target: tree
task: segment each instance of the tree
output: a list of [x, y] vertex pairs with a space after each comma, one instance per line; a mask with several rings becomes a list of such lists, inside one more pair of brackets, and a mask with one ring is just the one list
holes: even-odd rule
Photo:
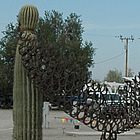
[[114, 70], [109, 70], [109, 73], [108, 71], [106, 78], [105, 76], [104, 81], [111, 82], [117, 82], [122, 83], [123, 82], [122, 73], [123, 72], [121, 72], [116, 69]]
[[[38, 26], [36, 32], [37, 36], [39, 39], [46, 47], [51, 46], [55, 46], [55, 48], [58, 48], [61, 54], [64, 58], [66, 60], [71, 60], [72, 63], [78, 67], [79, 67], [83, 68], [88, 77], [90, 77], [90, 73], [88, 69], [92, 64], [93, 66], [93, 56], [95, 52], [95, 50], [92, 46], [92, 42], [87, 42], [83, 43], [82, 33], [84, 32], [82, 25], [82, 21], [80, 20], [80, 16], [78, 16], [74, 13], [72, 13], [65, 19], [63, 19], [63, 14], [55, 11], [45, 11], [45, 14], [43, 19], [42, 16], [39, 20]], [[1, 78], [0, 84], [0, 87], [5, 87], [9, 86], [11, 90], [12, 89], [13, 83], [13, 70], [15, 55], [16, 48], [18, 35], [18, 24], [13, 25], [11, 22], [6, 28], [6, 31], [3, 32], [4, 36], [0, 41], [0, 69], [2, 69], [3, 73], [3, 78], [8, 80], [5, 80], [5, 83], [3, 83]], [[4, 69], [5, 67], [7, 70], [6, 72]], [[9, 79], [10, 79], [10, 83], [9, 83]], [[12, 93], [12, 91], [9, 92]]]
[[82, 23], [78, 16], [74, 13], [72, 13], [64, 20], [63, 21], [62, 14], [55, 11], [51, 11], [53, 12], [45, 12], [44, 20], [43, 18], [40, 18], [40, 20], [38, 26], [37, 32], [39, 40], [45, 41], [44, 42], [44, 44], [48, 45], [57, 46], [61, 52], [61, 55], [65, 57], [65, 59], [73, 61], [73, 65], [75, 63], [81, 67], [83, 67], [87, 73], [88, 74], [89, 74], [88, 69], [93, 63], [93, 55], [95, 50], [92, 48], [92, 44], [90, 41], [88, 44], [87, 40], [84, 44], [83, 41], [82, 34], [84, 31], [82, 25]]
[[15, 26], [11, 23], [6, 26], [6, 31], [4, 31], [2, 32], [4, 36], [0, 41], [0, 94], [12, 94], [13, 82], [13, 71], [14, 61], [16, 46], [17, 39], [15, 35], [17, 30]]
[[130, 67], [128, 70], [128, 77], [133, 77], [134, 75], [134, 73]]

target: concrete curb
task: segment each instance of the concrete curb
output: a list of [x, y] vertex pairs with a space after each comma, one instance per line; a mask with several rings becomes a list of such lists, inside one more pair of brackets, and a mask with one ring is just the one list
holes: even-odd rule
[[[64, 134], [70, 136], [77, 136], [75, 135], [80, 136], [99, 136], [103, 133], [101, 132], [97, 132], [99, 131], [95, 132], [73, 132], [65, 131]], [[133, 136], [137, 134], [134, 132], [124, 132], [126, 133], [117, 134], [120, 136]], [[139, 134], [140, 134], [140, 133], [139, 132]]]
[[101, 132], [96, 131], [98, 132], [71, 132], [65, 131], [64, 134], [71, 136], [75, 135], [80, 136], [100, 136], [101, 134]]

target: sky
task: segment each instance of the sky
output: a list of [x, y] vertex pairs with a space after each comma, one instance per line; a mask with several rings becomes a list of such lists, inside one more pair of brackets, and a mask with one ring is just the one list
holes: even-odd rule
[[44, 16], [44, 12], [50, 10], [55, 10], [63, 14], [63, 18], [67, 17], [71, 13], [75, 13], [81, 16], [82, 24], [84, 28], [83, 39], [84, 41], [93, 42], [93, 48], [96, 48], [96, 53], [93, 58], [95, 63], [90, 69], [92, 72], [92, 78], [98, 80], [103, 81], [110, 69], [111, 71], [116, 69], [121, 72], [124, 77], [125, 73], [125, 48], [126, 40], [121, 41], [119, 37], [121, 34], [125, 38], [130, 38], [132, 34], [133, 38], [134, 36], [134, 41], [128, 40], [128, 68], [131, 68], [135, 75], [140, 71], [140, 63], [139, 65], [140, 57], [140, 0], [0, 0], [0, 39], [2, 36], [1, 32], [6, 30], [6, 25], [10, 23], [17, 23], [17, 17], [18, 13], [22, 6], [26, 4], [32, 4], [37, 7], [41, 18]]

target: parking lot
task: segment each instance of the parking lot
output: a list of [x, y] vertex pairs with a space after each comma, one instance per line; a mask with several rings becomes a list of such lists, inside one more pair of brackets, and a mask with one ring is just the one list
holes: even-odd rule
[[[82, 124], [79, 122], [75, 121], [69, 116], [62, 111], [57, 110], [54, 110], [50, 111], [48, 116], [47, 117], [46, 125], [44, 122], [43, 127], [43, 140], [86, 140], [84, 139], [91, 140], [99, 140], [100, 138], [101, 133], [91, 129], [83, 124]], [[12, 109], [0, 109], [0, 140], [12, 140], [13, 124]], [[140, 129], [134, 129], [130, 131], [122, 134], [119, 137], [118, 135], [118, 140], [140, 140]], [[77, 127], [75, 126], [79, 126], [79, 128]]]

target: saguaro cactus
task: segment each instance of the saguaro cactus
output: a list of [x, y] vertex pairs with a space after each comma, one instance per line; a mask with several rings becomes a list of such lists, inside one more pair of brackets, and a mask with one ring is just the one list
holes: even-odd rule
[[[19, 49], [22, 43], [26, 40], [26, 43], [24, 43], [24, 48], [22, 48], [26, 50], [30, 45], [31, 47], [32, 41], [36, 41], [36, 35], [35, 37], [34, 31], [36, 27], [39, 15], [38, 12], [37, 8], [32, 5], [26, 5], [21, 8], [21, 9], [18, 16], [19, 26], [20, 24], [21, 38], [23, 38], [19, 40], [17, 46], [15, 63], [14, 72], [14, 79], [13, 98], [14, 102], [13, 109], [13, 119], [14, 125], [13, 136], [13, 140], [41, 140], [42, 138], [42, 95], [39, 91], [35, 86], [33, 81], [28, 77], [27, 73], [22, 61], [22, 58], [19, 52]], [[29, 38], [28, 39], [28, 40], [25, 39]]]

